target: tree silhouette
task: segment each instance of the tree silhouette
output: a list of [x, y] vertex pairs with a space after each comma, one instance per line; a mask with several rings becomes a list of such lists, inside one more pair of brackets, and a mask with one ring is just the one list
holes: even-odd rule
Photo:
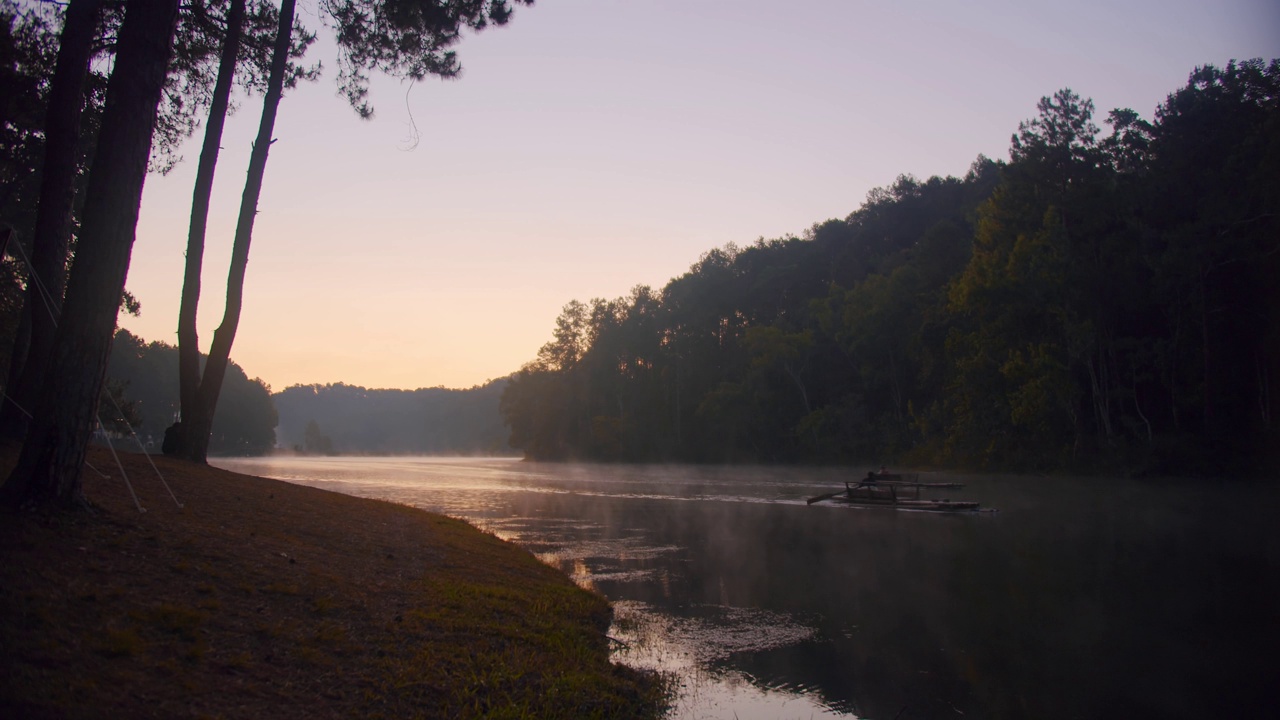
[[[196, 462], [205, 463], [214, 413], [242, 310], [245, 273], [261, 189], [288, 60], [297, 49], [290, 43], [295, 0], [285, 0], [281, 7], [279, 25], [259, 131], [252, 153], [234, 240], [223, 319], [214, 336], [203, 373], [199, 375], [198, 342], [195, 325], [200, 279], [200, 258], [203, 251], [203, 221], [197, 213], [207, 212], [207, 199], [212, 180], [212, 161], [195, 197], [179, 326], [182, 419], [169, 430], [173, 441], [166, 451]], [[367, 70], [373, 68], [417, 80], [429, 74], [455, 78], [462, 69], [450, 47], [460, 39], [462, 28], [482, 29], [491, 23], [504, 24], [511, 17], [510, 3], [503, 0], [451, 0], [446, 3], [332, 0], [324, 3], [338, 30], [341, 88], [362, 118], [373, 115], [367, 100]], [[216, 144], [208, 146], [216, 159]]]
[[110, 344], [123, 291], [160, 100], [172, 51], [178, 12], [178, 0], [130, 0], [120, 29], [115, 64], [108, 87], [100, 138], [87, 191], [80, 238], [68, 282], [66, 300], [55, 340], [48, 375], [58, 382], [44, 382], [33, 412], [33, 420], [17, 464], [0, 492], [9, 505], [30, 501], [67, 506], [83, 503], [80, 475], [103, 384]]

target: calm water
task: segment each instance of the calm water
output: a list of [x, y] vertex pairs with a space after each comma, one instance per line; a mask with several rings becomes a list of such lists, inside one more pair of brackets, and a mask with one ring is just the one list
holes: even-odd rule
[[356, 495], [387, 499], [459, 517], [519, 544], [614, 602], [618, 661], [676, 673], [681, 685], [672, 718], [1084, 718], [1117, 717], [1213, 718], [1274, 717], [1280, 703], [1280, 536], [1271, 521], [1280, 504], [1279, 483], [1227, 486], [1214, 482], [1139, 483], [1120, 479], [930, 476], [930, 480], [966, 482], [967, 488], [938, 495], [978, 500], [999, 512], [953, 514], [806, 504], [804, 498], [833, 490], [850, 474], [830, 469], [642, 467], [534, 464], [502, 459], [282, 458], [216, 461], [219, 466]]

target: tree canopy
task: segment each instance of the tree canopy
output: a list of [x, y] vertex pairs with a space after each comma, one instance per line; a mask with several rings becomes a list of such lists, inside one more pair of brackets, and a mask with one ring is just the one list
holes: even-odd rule
[[[11, 380], [5, 390], [19, 392], [24, 402], [6, 401], [0, 431], [25, 437], [19, 460], [0, 493], [7, 504], [35, 503], [67, 506], [82, 503], [80, 473], [104, 387], [107, 361], [134, 240], [148, 157], [194, 129], [195, 110], [212, 104], [219, 123], [227, 108], [227, 78], [244, 57], [250, 64], [265, 57], [253, 31], [269, 28], [274, 5], [256, 2], [246, 25], [244, 0], [180, 3], [175, 0], [130, 0], [122, 6], [97, 0], [70, 0], [62, 20], [54, 72], [47, 85], [28, 82], [49, 60], [51, 23], [2, 8], [9, 33], [1, 37], [17, 71], [1, 79], [31, 96], [22, 102], [45, 106], [42, 123], [29, 122], [14, 135], [19, 146], [42, 130], [45, 138], [30, 280], [10, 357]], [[363, 117], [372, 112], [365, 100], [366, 71], [378, 70], [417, 80], [430, 73], [453, 78], [460, 70], [452, 49], [464, 29], [506, 23], [513, 4], [531, 4], [532, 0], [332, 0], [324, 4], [338, 37], [341, 87]], [[277, 106], [284, 87], [309, 71], [289, 64], [309, 44], [311, 35], [296, 32], [293, 0], [284, 0], [278, 11], [262, 116], [247, 178], [228, 281], [227, 309], [211, 350], [190, 429], [178, 434], [192, 459], [202, 461], [240, 313], [240, 290]], [[104, 30], [111, 60], [99, 127], [84, 193], [77, 193], [75, 147], [88, 104], [84, 81], [94, 75], [97, 31]], [[69, 273], [64, 275], [74, 216], [73, 205], [82, 195], [84, 207]], [[241, 29], [246, 32], [243, 55], [236, 43]], [[13, 238], [12, 228], [2, 228], [5, 244]], [[30, 322], [30, 343], [24, 342], [23, 326]], [[48, 323], [34, 308], [47, 307]]]
[[896, 459], [962, 466], [1037, 469], [1119, 467], [1155, 472], [1232, 471], [1277, 462], [1280, 365], [1280, 299], [1274, 289], [1280, 261], [1280, 61], [1252, 60], [1200, 68], [1146, 120], [1128, 108], [1110, 112], [1101, 131], [1091, 101], [1066, 88], [1046, 97], [1012, 137], [1008, 163], [979, 157], [965, 177], [902, 178], [874, 192], [847, 218], [817, 224], [804, 235], [712, 250], [660, 291], [639, 287], [629, 297], [567, 304], [546, 347], [513, 377], [501, 403], [514, 446], [539, 459], [826, 462]]

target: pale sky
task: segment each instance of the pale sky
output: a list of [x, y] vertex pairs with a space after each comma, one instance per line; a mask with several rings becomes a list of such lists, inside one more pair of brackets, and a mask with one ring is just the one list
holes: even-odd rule
[[[416, 84], [374, 79], [375, 119], [361, 122], [334, 90], [335, 69], [313, 0], [299, 0], [301, 18], [322, 37], [308, 58], [325, 62], [323, 79], [287, 94], [281, 106], [249, 259], [244, 311], [231, 358], [278, 391], [294, 384], [343, 382], [373, 388], [468, 387], [507, 375], [535, 357], [565, 302], [624, 296], [638, 283], [659, 289], [711, 248], [802, 233], [817, 221], [846, 217], [874, 187], [890, 185], [899, 174], [962, 176], [979, 153], [1004, 160], [1018, 123], [1033, 116], [1038, 99], [1066, 86], [1095, 101], [1099, 126], [1113, 107], [1130, 107], [1145, 117], [1199, 65], [1280, 55], [1280, 4], [1272, 0], [949, 1], [777, 0], [545, 0], [518, 9], [510, 24], [461, 41], [462, 80]], [[186, 160], [168, 176], [149, 176], [127, 286], [143, 304], [141, 318], [121, 316], [121, 325], [145, 339], [174, 343], [193, 181], [200, 133], [183, 150]], [[225, 135], [208, 236], [199, 329], [204, 352], [219, 321], [236, 214], [262, 101], [244, 98]]]

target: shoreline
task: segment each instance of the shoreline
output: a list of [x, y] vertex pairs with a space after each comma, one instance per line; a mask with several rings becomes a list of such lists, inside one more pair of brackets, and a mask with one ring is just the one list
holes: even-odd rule
[[[84, 490], [95, 510], [75, 513], [5, 513], [0, 522], [0, 706], [20, 717], [550, 717], [653, 718], [663, 710], [660, 679], [610, 662], [606, 633], [611, 613], [608, 603], [524, 550], [455, 519], [399, 505], [152, 456], [164, 483], [144, 455], [119, 455], [143, 511], [139, 513], [111, 454], [99, 449], [91, 450], [89, 463], [110, 477], [85, 469]], [[16, 459], [16, 448], [0, 449], [0, 468], [6, 473]]]

